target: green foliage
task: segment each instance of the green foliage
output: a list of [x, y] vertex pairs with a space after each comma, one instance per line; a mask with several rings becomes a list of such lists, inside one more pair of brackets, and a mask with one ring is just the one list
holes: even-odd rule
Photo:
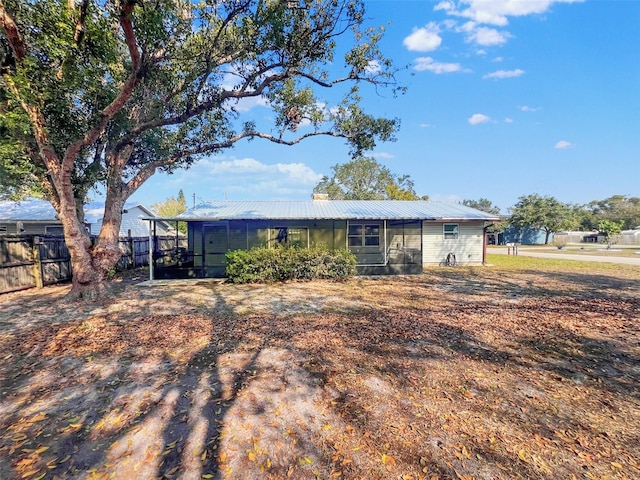
[[520, 197], [518, 202], [511, 210], [511, 216], [510, 223], [517, 228], [543, 229], [546, 233], [545, 244], [548, 244], [549, 238], [551, 233], [562, 230], [571, 230], [577, 223], [572, 209], [569, 205], [561, 203], [557, 199], [547, 196], [543, 197], [537, 194], [533, 194]]
[[467, 199], [463, 200], [462, 204], [469, 207], [491, 214], [498, 215], [500, 214], [500, 208], [492, 203], [491, 201], [485, 198], [481, 198], [476, 200]]
[[[360, 88], [394, 87], [396, 70], [378, 48], [382, 30], [365, 28], [364, 0], [305, 0], [298, 9], [298, 2], [250, 0], [224, 0], [213, 2], [122, 2], [38, 0], [4, 0], [0, 20], [0, 195], [21, 196], [39, 189], [58, 211], [68, 240], [78, 245], [70, 251], [74, 263], [102, 269], [83, 276], [101, 278], [116, 259], [115, 244], [123, 203], [156, 171], [170, 172], [188, 167], [200, 158], [232, 148], [239, 141], [257, 139], [290, 146], [319, 135], [340, 138], [349, 145], [354, 156], [375, 147], [378, 141], [393, 141], [400, 121], [371, 116], [360, 108]], [[105, 192], [105, 214], [101, 240], [93, 248], [83, 233], [80, 208], [74, 210], [96, 186]], [[263, 121], [265, 112], [238, 108], [242, 99], [261, 100], [276, 123]], [[335, 102], [331, 104], [319, 92], [330, 89]], [[74, 286], [78, 286], [83, 275], [74, 275]], [[336, 57], [349, 42], [342, 59]]]
[[428, 200], [428, 196], [419, 197], [414, 191], [414, 184], [409, 175], [399, 176], [393, 173], [386, 167], [378, 163], [374, 158], [359, 157], [346, 163], [332, 166], [333, 174], [331, 178], [325, 176], [314, 189], [314, 193], [325, 193], [333, 200]]
[[[173, 197], [169, 197], [164, 202], [152, 204], [151, 208], [157, 216], [164, 218], [170, 218], [175, 217], [187, 210], [186, 200], [182, 190], [180, 190], [177, 199]], [[178, 231], [185, 234], [187, 233], [187, 226], [186, 222], [178, 222]]]
[[640, 197], [632, 197], [621, 195], [614, 195], [603, 200], [593, 201], [581, 208], [582, 212], [582, 227], [586, 230], [591, 230], [596, 229], [601, 221], [606, 221], [622, 222], [622, 229], [633, 229], [640, 225]]
[[354, 255], [347, 250], [341, 249], [331, 251], [323, 247], [315, 246], [307, 249], [295, 247], [272, 248], [266, 247], [257, 247], [250, 250], [235, 250], [227, 253], [226, 275], [232, 283], [270, 283], [279, 281], [324, 279], [343, 280], [355, 274], [356, 259]]
[[613, 244], [617, 243], [618, 239], [623, 227], [624, 223], [623, 221], [616, 222], [611, 220], [601, 220], [598, 225], [598, 230], [604, 237], [604, 243], [606, 243], [609, 250]]

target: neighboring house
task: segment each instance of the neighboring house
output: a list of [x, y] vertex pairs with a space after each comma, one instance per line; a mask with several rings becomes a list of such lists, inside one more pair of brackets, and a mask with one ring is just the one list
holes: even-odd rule
[[323, 245], [329, 248], [346, 248], [356, 256], [359, 274], [398, 274], [421, 273], [425, 266], [442, 264], [450, 253], [455, 254], [458, 264], [483, 264], [485, 251], [485, 228], [500, 219], [496, 216], [462, 205], [427, 201], [344, 201], [315, 199], [311, 201], [219, 201], [200, 205], [176, 217], [188, 224], [188, 248], [180, 250], [181, 260], [171, 265], [156, 263], [155, 278], [202, 277], [221, 277], [225, 275], [225, 253], [235, 249], [249, 249], [256, 246], [296, 245], [304, 248], [315, 245]]
[[50, 203], [46, 201], [38, 199], [28, 199], [20, 202], [6, 201], [0, 201], [0, 235], [63, 235], [61, 221], [57, 218], [57, 213]]
[[[510, 225], [499, 235], [499, 244], [518, 243], [524, 245], [536, 245], [545, 243], [546, 233], [544, 229], [525, 227], [520, 228]], [[548, 240], [549, 244], [552, 243], [554, 234], [550, 233]]]
[[[53, 206], [48, 201], [32, 198], [20, 202], [0, 201], [0, 235], [63, 235], [62, 225]], [[120, 237], [149, 237], [149, 221], [144, 219], [156, 216], [149, 209], [140, 204], [125, 205], [120, 231]], [[101, 226], [104, 204], [99, 202], [93, 202], [85, 205], [85, 218], [88, 231], [95, 236], [99, 233]], [[175, 224], [163, 221], [155, 222], [157, 236], [170, 236], [175, 235]]]
[[[148, 219], [155, 217], [153, 212], [140, 203], [136, 205], [126, 205], [123, 212], [120, 230], [120, 237], [149, 237], [149, 223]], [[86, 210], [86, 216], [93, 219], [91, 226], [91, 231], [96, 235], [99, 233], [102, 226], [102, 216], [104, 209], [104, 204], [97, 204], [98, 208], [94, 210], [90, 208]], [[157, 236], [171, 236], [176, 234], [175, 223], [164, 221], [154, 222]]]
[[[543, 228], [521, 227], [517, 227], [509, 223], [511, 218], [509, 215], [499, 215], [501, 223], [506, 225], [503, 231], [497, 232], [488, 232], [488, 243], [491, 245], [504, 245], [514, 243], [525, 245], [530, 245], [545, 244], [546, 232]], [[548, 239], [550, 245], [552, 243], [554, 234], [551, 233]]]

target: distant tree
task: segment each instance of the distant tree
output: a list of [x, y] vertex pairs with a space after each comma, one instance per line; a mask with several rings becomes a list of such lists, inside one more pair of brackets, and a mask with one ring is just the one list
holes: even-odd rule
[[601, 221], [606, 220], [623, 223], [622, 229], [632, 229], [640, 225], [640, 198], [621, 195], [615, 195], [602, 200], [593, 201], [583, 207], [585, 211], [584, 219], [584, 223], [587, 229], [596, 229]]
[[622, 221], [618, 222], [613, 221], [609, 220], [604, 220], [599, 222], [598, 227], [598, 232], [604, 236], [604, 241], [607, 245], [607, 249], [610, 249], [612, 245], [618, 242], [621, 231], [624, 223]]
[[481, 198], [476, 200], [467, 199], [463, 200], [462, 204], [469, 207], [491, 214], [498, 215], [500, 214], [500, 208], [492, 203], [491, 201], [485, 198]]
[[332, 177], [324, 176], [314, 189], [314, 193], [323, 193], [328, 194], [329, 198], [335, 200], [428, 200], [428, 196], [418, 196], [414, 189], [414, 184], [409, 175], [398, 176], [372, 158], [366, 157], [359, 157], [346, 163], [332, 166], [333, 173]]
[[516, 204], [511, 210], [511, 215], [510, 224], [518, 228], [522, 228], [541, 229], [545, 231], [545, 244], [548, 244], [551, 233], [561, 230], [569, 230], [573, 228], [576, 223], [572, 208], [567, 204], [565, 204], [552, 197], [547, 196], [543, 197], [537, 194], [533, 194], [526, 196], [521, 196]]
[[[182, 191], [180, 189], [177, 199], [173, 197], [169, 197], [163, 202], [153, 204], [151, 208], [158, 217], [168, 218], [175, 217], [187, 210], [186, 200]], [[187, 233], [187, 225], [183, 222], [178, 222], [178, 230], [182, 233]]]

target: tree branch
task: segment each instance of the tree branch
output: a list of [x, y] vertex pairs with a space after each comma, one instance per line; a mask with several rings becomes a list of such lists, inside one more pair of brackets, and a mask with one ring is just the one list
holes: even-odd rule
[[26, 55], [26, 47], [23, 39], [18, 27], [13, 18], [5, 9], [4, 2], [0, 0], [0, 28], [5, 35], [11, 47], [16, 62], [21, 63]]
[[123, 31], [132, 63], [131, 70], [129, 76], [123, 85], [119, 93], [113, 101], [102, 110], [98, 124], [88, 131], [83, 138], [75, 142], [68, 147], [65, 153], [62, 166], [65, 172], [71, 172], [74, 162], [81, 149], [95, 142], [104, 131], [107, 124], [123, 107], [131, 96], [135, 87], [140, 80], [141, 58], [138, 48], [131, 18], [131, 14], [136, 4], [136, 0], [128, 0], [122, 5], [120, 17], [120, 25]]
[[246, 132], [234, 136], [224, 141], [205, 145], [181, 151], [179, 155], [174, 156], [164, 159], [160, 159], [145, 165], [125, 184], [126, 197], [131, 195], [149, 178], [154, 174], [157, 169], [171, 165], [186, 157], [209, 154], [224, 149], [229, 148], [239, 141], [246, 138], [260, 138], [278, 144], [290, 146], [297, 144], [310, 137], [319, 136], [329, 136], [339, 138], [348, 138], [348, 136], [331, 130], [308, 133], [291, 140], [287, 140], [268, 134], [260, 132]]

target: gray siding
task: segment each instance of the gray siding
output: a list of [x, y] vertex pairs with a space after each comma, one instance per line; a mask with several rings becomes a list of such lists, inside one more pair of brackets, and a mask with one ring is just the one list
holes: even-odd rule
[[[458, 263], [463, 264], [481, 264], [483, 259], [483, 248], [484, 222], [437, 222], [425, 221], [423, 225], [423, 265], [438, 265], [445, 261], [448, 254], [451, 253], [455, 254]], [[458, 239], [444, 239], [443, 226], [446, 223], [459, 225]]]

